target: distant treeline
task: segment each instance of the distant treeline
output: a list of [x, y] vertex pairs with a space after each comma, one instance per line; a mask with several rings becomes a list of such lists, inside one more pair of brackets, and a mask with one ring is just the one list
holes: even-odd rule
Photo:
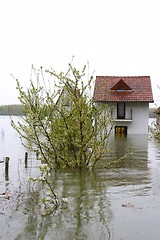
[[11, 116], [15, 115], [19, 116], [24, 115], [23, 112], [23, 106], [19, 104], [15, 105], [4, 105], [0, 106], [0, 115], [13, 115]]

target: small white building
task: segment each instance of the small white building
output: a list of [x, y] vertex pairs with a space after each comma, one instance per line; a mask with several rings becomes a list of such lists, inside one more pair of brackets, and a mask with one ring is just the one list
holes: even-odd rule
[[102, 104], [106, 104], [112, 116], [114, 123], [114, 128], [115, 134], [148, 134], [149, 107], [149, 103], [153, 103], [153, 98], [150, 77], [148, 76], [121, 77], [119, 76], [97, 76], [96, 79], [93, 98], [96, 105]]

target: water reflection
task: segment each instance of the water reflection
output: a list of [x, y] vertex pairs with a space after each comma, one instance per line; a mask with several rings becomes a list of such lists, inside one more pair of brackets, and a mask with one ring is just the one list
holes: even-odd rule
[[[40, 206], [40, 199], [35, 197], [32, 199], [27, 199], [20, 205], [16, 212], [12, 212], [12, 220], [8, 219], [10, 231], [16, 226], [15, 239], [19, 240], [22, 239], [45, 239], [49, 240], [54, 239], [78, 239], [120, 239], [118, 238], [114, 238], [117, 232], [117, 225], [116, 221], [117, 215], [122, 217], [124, 213], [122, 213], [122, 204], [129, 201], [133, 202], [135, 204], [134, 196], [148, 196], [150, 190], [149, 186], [150, 182], [149, 176], [141, 171], [141, 177], [137, 178], [138, 174], [136, 171], [130, 175], [127, 170], [114, 169], [106, 170], [100, 169], [96, 172], [84, 171], [56, 172], [54, 175], [53, 182], [55, 190], [62, 201], [58, 210], [55, 215], [43, 216], [41, 215]], [[136, 204], [140, 210], [142, 209], [142, 205], [140, 202]], [[18, 228], [16, 227], [17, 221], [12, 221], [15, 219], [19, 220], [18, 224]], [[114, 229], [115, 222], [116, 224]]]
[[12, 217], [8, 215], [9, 232], [14, 228], [17, 230], [10, 235], [7, 234], [8, 230], [8, 226], [3, 225], [3, 236], [7, 235], [8, 239], [14, 239], [18, 240], [23, 239], [59, 239], [63, 240], [70, 239], [111, 239], [110, 224], [112, 217], [112, 212], [110, 208], [110, 203], [108, 199], [107, 188], [108, 190], [107, 183], [103, 178], [103, 174], [96, 172], [98, 173], [87, 171], [78, 171], [60, 172], [61, 171], [54, 173], [53, 183], [60, 200], [62, 200], [59, 208], [54, 215], [42, 216], [40, 208], [40, 199], [36, 196], [40, 196], [41, 188], [39, 194], [31, 198], [22, 198], [21, 202], [19, 202], [18, 207], [12, 211]]
[[[62, 205], [62, 213], [58, 215], [57, 219], [55, 227], [63, 225], [63, 233], [61, 233], [60, 239], [104, 239], [104, 235], [109, 240], [109, 223], [112, 217], [112, 213], [110, 209], [110, 204], [107, 198], [107, 183], [104, 182], [100, 174], [88, 171], [80, 171], [72, 173], [71, 172], [64, 176], [64, 174], [58, 174], [58, 182], [61, 182], [62, 189], [61, 194], [61, 198], [68, 198], [68, 204], [65, 203], [65, 209]], [[57, 231], [57, 238], [59, 233]]]
[[[19, 138], [12, 133], [6, 133], [7, 126], [2, 128], [5, 130], [4, 139], [0, 138], [0, 146], [1, 154], [7, 154], [8, 146], [13, 150], [11, 158], [10, 170], [10, 179], [6, 182], [1, 177], [0, 187], [1, 191], [12, 191], [13, 197], [9, 200], [0, 198], [0, 214], [1, 218], [0, 233], [0, 239], [14, 239], [19, 240], [23, 239], [60, 240], [95, 240], [99, 239], [122, 240], [151, 240], [149, 239], [159, 240], [160, 232], [159, 226], [160, 220], [160, 145], [154, 140], [148, 140], [148, 136], [144, 135], [133, 135], [125, 137], [117, 137], [113, 136], [110, 140], [110, 151], [104, 161], [95, 172], [89, 171], [58, 171], [53, 173], [53, 183], [54, 189], [58, 196], [60, 201], [59, 209], [52, 215], [43, 216], [41, 210], [41, 193], [43, 189], [39, 186], [33, 194], [27, 195], [25, 184], [28, 176], [34, 176], [36, 167], [30, 167], [26, 170], [20, 160], [21, 156], [24, 152], [19, 144], [15, 139]], [[109, 169], [105, 168], [107, 161], [111, 159], [116, 160], [122, 157], [122, 160], [116, 164], [112, 165]], [[20, 184], [23, 185], [20, 193], [25, 193], [18, 195], [14, 192]], [[135, 206], [132, 208], [125, 208], [121, 206], [129, 202]], [[129, 154], [133, 149], [133, 154]], [[2, 168], [0, 173], [2, 174]]]
[[117, 160], [122, 157], [122, 161], [116, 161], [118, 162], [117, 166], [119, 167], [128, 168], [126, 167], [133, 168], [143, 169], [147, 168], [148, 162], [147, 163], [148, 155], [148, 135], [130, 135], [126, 136], [123, 135], [119, 136], [112, 136], [110, 140], [110, 146], [109, 144], [110, 151], [106, 159], [106, 162], [108, 159]]

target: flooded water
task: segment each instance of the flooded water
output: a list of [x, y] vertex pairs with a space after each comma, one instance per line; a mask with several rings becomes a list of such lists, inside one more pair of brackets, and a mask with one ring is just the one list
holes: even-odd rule
[[[0, 160], [7, 156], [10, 157], [9, 179], [5, 181], [4, 168], [4, 163], [0, 163], [0, 193], [6, 191], [10, 192], [14, 195], [9, 199], [0, 198], [0, 239], [33, 240], [39, 239], [42, 240], [94, 240], [104, 239], [113, 240], [159, 240], [160, 238], [160, 144], [154, 140], [149, 140], [147, 135], [136, 135], [124, 137], [112, 137], [110, 141], [110, 152], [103, 164], [104, 168], [100, 167], [94, 171], [58, 171], [54, 173], [53, 181], [54, 189], [57, 194], [60, 201], [60, 205], [57, 211], [52, 215], [43, 216], [40, 213], [36, 195], [26, 198], [22, 202], [18, 197], [14, 198], [15, 191], [18, 191], [20, 184], [25, 192], [25, 181], [27, 181], [28, 177], [37, 175], [37, 160], [32, 158], [27, 169], [24, 168], [24, 153], [26, 150], [21, 144], [18, 136], [10, 126], [8, 117], [0, 117]], [[110, 159], [114, 160], [114, 164], [108, 169], [107, 160]], [[121, 161], [117, 160], [121, 157]]]

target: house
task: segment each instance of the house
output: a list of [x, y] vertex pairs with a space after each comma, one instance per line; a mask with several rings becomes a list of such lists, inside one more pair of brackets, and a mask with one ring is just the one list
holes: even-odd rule
[[153, 103], [153, 97], [152, 92], [151, 81], [149, 76], [123, 76], [125, 77], [117, 76], [97, 76], [96, 78], [93, 98], [96, 105], [102, 104], [106, 104], [112, 116], [114, 123], [114, 129], [115, 133], [134, 134], [148, 134], [149, 107], [149, 103]]

